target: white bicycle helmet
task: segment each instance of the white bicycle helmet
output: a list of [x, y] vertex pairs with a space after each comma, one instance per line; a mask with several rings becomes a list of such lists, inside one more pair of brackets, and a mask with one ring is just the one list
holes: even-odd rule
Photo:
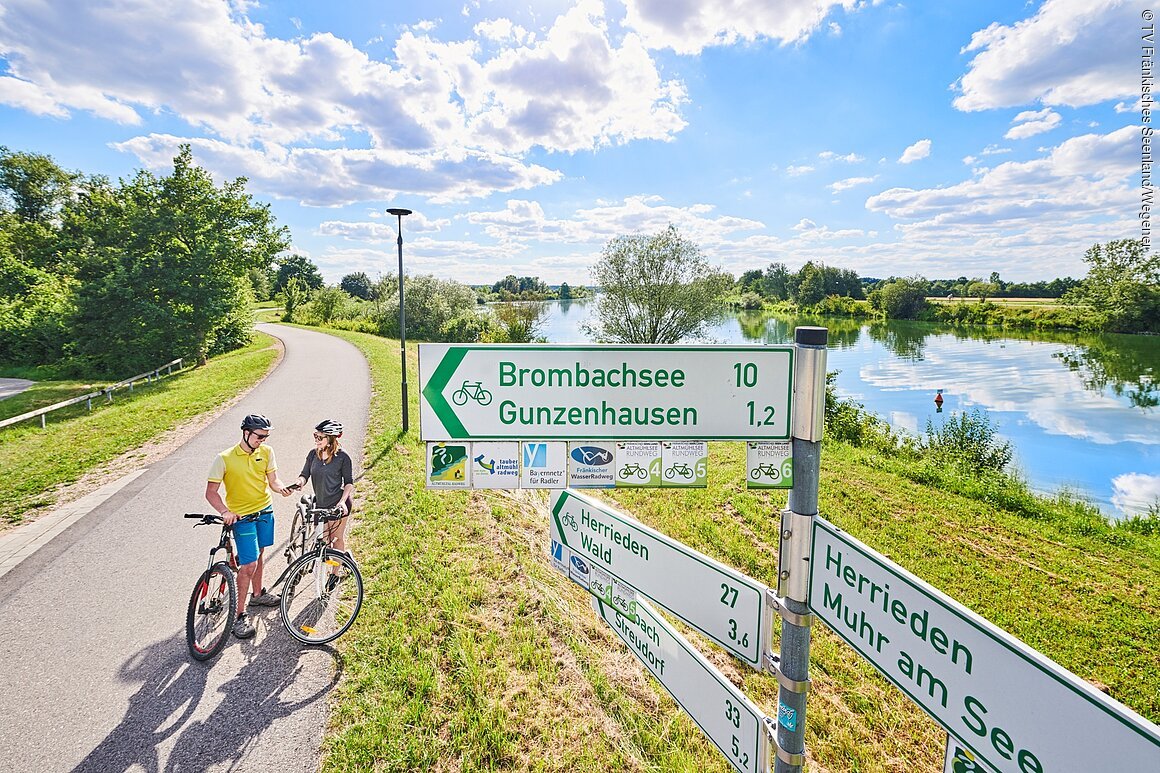
[[335, 420], [325, 419], [315, 427], [315, 431], [329, 436], [333, 436], [337, 437], [342, 435], [343, 431], [343, 425]]

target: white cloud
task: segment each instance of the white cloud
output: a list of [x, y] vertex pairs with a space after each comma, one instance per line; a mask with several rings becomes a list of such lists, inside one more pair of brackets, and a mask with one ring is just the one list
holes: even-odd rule
[[844, 155], [840, 155], [832, 151], [823, 151], [818, 154], [819, 158], [830, 161], [838, 161], [848, 163], [856, 163], [864, 161], [864, 157], [860, 156], [853, 152]]
[[[392, 181], [377, 184], [355, 167], [386, 164], [394, 179], [404, 175], [414, 191], [453, 198], [521, 188], [558, 179], [558, 175], [520, 160], [533, 149], [574, 152], [642, 139], [667, 140], [686, 126], [679, 111], [686, 98], [682, 83], [663, 80], [638, 35], [628, 33], [612, 43], [599, 1], [584, 0], [557, 19], [539, 40], [503, 19], [479, 26], [496, 50], [485, 54], [476, 40], [440, 43], [413, 26], [397, 39], [391, 61], [376, 61], [350, 43], [325, 32], [291, 40], [276, 39], [246, 17], [244, 8], [210, 0], [158, 5], [125, 0], [43, 3], [33, 0], [7, 0], [0, 18], [0, 52], [9, 70], [0, 80], [0, 101], [44, 115], [63, 116], [79, 110], [125, 124], [138, 124], [145, 114], [168, 113], [250, 157], [258, 149], [275, 158], [292, 146], [300, 160], [342, 169], [356, 181], [350, 192], [318, 197], [324, 188], [273, 172], [254, 179], [283, 185], [265, 191], [317, 203], [343, 203], [371, 191], [396, 189]], [[153, 138], [136, 138], [118, 147], [146, 152], [158, 142]], [[387, 159], [392, 152], [418, 159], [408, 173]], [[337, 144], [360, 146], [368, 152], [327, 150]]]
[[1016, 115], [1012, 122], [1014, 126], [1003, 136], [1007, 139], [1022, 139], [1046, 132], [1055, 128], [1060, 124], [1062, 119], [1060, 115], [1049, 108], [1038, 111], [1025, 111]]
[[838, 193], [860, 185], [868, 184], [874, 181], [877, 177], [863, 177], [852, 177], [834, 182], [829, 187], [832, 193]]
[[483, 196], [495, 191], [510, 191], [550, 184], [561, 178], [558, 172], [508, 157], [467, 149], [418, 152], [373, 149], [245, 148], [214, 140], [194, 139], [155, 134], [136, 138], [114, 145], [116, 149], [132, 152], [148, 166], [155, 169], [168, 168], [182, 143], [190, 144], [197, 162], [220, 178], [244, 175], [256, 187], [310, 206], [339, 206], [364, 201], [397, 199], [400, 195], [426, 197], [435, 204]]
[[820, 28], [828, 15], [835, 9], [854, 11], [862, 5], [858, 0], [784, 0], [774, 3], [763, 0], [701, 0], [697, 2], [672, 2], [668, 0], [626, 0], [626, 25], [640, 33], [649, 48], [670, 48], [679, 54], [696, 54], [707, 47], [768, 39], [784, 44], [802, 41]]
[[898, 162], [902, 164], [908, 164], [929, 157], [931, 152], [932, 141], [929, 139], [923, 139], [914, 143], [905, 149]]
[[787, 175], [791, 176], [801, 176], [813, 172], [815, 168], [809, 165], [791, 165], [786, 168]]
[[1112, 498], [1113, 504], [1122, 512], [1126, 514], [1141, 514], [1146, 513], [1149, 507], [1160, 505], [1160, 475], [1137, 473], [1128, 473], [1117, 476], [1112, 482], [1114, 491]]
[[960, 110], [970, 111], [1030, 104], [1080, 106], [1135, 96], [1139, 86], [1139, 50], [1133, 46], [1139, 24], [1139, 4], [1131, 0], [1045, 0], [1034, 16], [1009, 26], [994, 23], [975, 33], [963, 53], [976, 52], [965, 73], [955, 85], [959, 93], [952, 104]]

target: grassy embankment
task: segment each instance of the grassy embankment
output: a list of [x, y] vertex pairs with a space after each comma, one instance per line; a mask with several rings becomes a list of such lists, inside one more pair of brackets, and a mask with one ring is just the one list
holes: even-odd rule
[[[412, 433], [400, 435], [397, 341], [338, 331], [367, 354], [375, 385], [360, 496], [363, 504], [353, 543], [368, 582], [366, 605], [356, 626], [338, 643], [343, 671], [324, 748], [323, 770], [582, 770], [727, 771], [725, 760], [593, 613], [583, 592], [548, 566], [546, 497], [543, 492], [430, 492], [423, 487], [424, 446], [418, 441], [417, 389], [411, 390]], [[867, 450], [829, 441], [823, 452], [820, 509], [832, 521], [1084, 678], [1099, 684], [1153, 721], [1160, 719], [1160, 604], [1155, 579], [1160, 573], [1160, 539], [1109, 527], [1071, 502], [1037, 502], [983, 488], [967, 496], [920, 483], [894, 460], [884, 460]], [[944, 734], [932, 721], [823, 625], [815, 626], [807, 732], [808, 770], [815, 772], [940, 771]], [[774, 581], [777, 512], [785, 495], [746, 491], [741, 443], [713, 443], [707, 490], [600, 493], [643, 521], [765, 583]], [[768, 714], [776, 710], [776, 680], [752, 671], [678, 624]]]
[[[278, 354], [269, 335], [256, 334], [254, 342], [242, 349], [211, 359], [205, 366], [178, 373], [156, 382], [136, 385], [133, 391], [117, 390], [111, 404], [96, 399], [91, 414], [83, 403], [50, 413], [44, 430], [36, 418], [0, 430], [0, 468], [5, 471], [7, 492], [0, 504], [0, 531], [20, 524], [26, 517], [55, 502], [55, 490], [190, 419], [211, 410], [253, 385], [265, 374]], [[23, 393], [0, 401], [0, 419], [16, 415], [91, 391], [102, 386], [72, 382], [40, 382]]]

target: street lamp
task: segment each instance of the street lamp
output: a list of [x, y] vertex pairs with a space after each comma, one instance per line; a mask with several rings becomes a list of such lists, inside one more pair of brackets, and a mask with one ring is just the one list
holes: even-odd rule
[[403, 252], [402, 217], [412, 214], [412, 210], [400, 208], [388, 208], [386, 213], [398, 217], [398, 236], [397, 240], [398, 254], [399, 321], [402, 374], [401, 388], [402, 408], [402, 432], [407, 433], [409, 424], [408, 419], [409, 414], [407, 381], [404, 295], [403, 272]]

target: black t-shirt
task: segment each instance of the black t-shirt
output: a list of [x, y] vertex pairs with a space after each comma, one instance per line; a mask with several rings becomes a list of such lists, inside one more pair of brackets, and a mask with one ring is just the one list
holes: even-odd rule
[[300, 476], [312, 482], [317, 507], [326, 508], [335, 506], [341, 499], [343, 490], [346, 484], [353, 484], [353, 469], [352, 460], [346, 452], [340, 448], [331, 460], [325, 464], [314, 450], [308, 452]]

